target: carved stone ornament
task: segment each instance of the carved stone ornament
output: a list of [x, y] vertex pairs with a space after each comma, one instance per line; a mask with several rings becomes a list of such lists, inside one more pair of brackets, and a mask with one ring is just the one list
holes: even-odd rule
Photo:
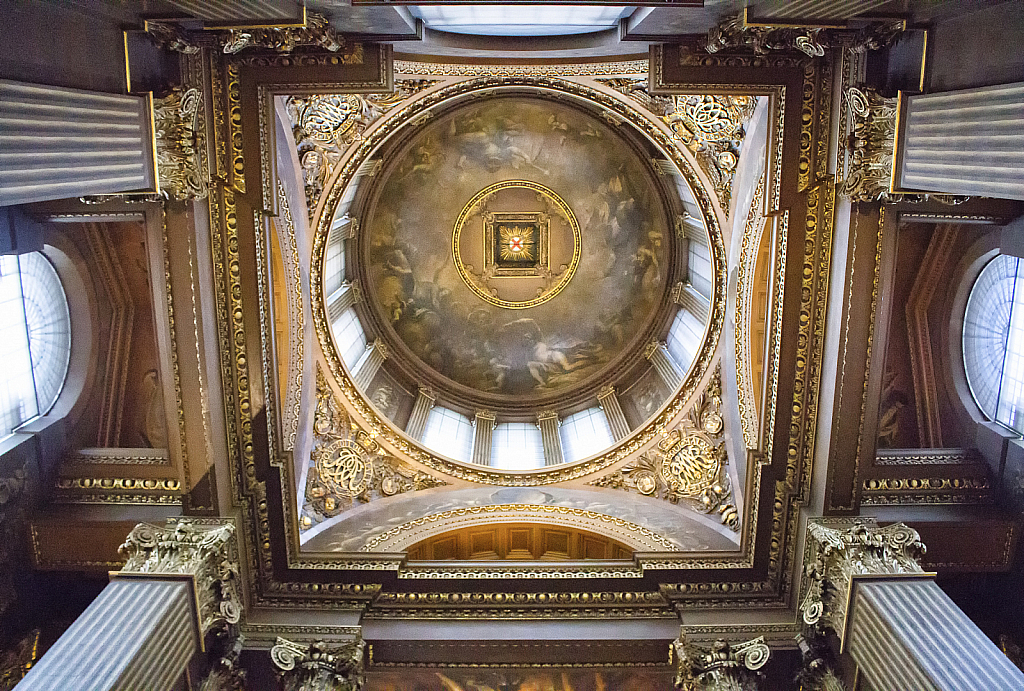
[[801, 665], [795, 677], [796, 687], [802, 691], [846, 691], [846, 688], [836, 671], [839, 667], [839, 663], [825, 638], [819, 635], [808, 638], [798, 633], [796, 637], [798, 648], [801, 654]]
[[127, 560], [120, 573], [165, 575], [174, 574], [194, 576], [196, 595], [199, 607], [200, 629], [204, 635], [218, 626], [239, 623], [243, 608], [241, 596], [235, 527], [229, 523], [219, 525], [182, 518], [169, 520], [167, 528], [144, 523], [135, 526], [118, 552]]
[[314, 446], [311, 456], [312, 466], [307, 476], [306, 494], [300, 526], [305, 530], [326, 519], [335, 516], [352, 507], [355, 502], [363, 503], [401, 493], [442, 486], [446, 483], [395, 458], [386, 452], [373, 437], [353, 423], [335, 398], [322, 372], [318, 369], [317, 384], [317, 403], [314, 415]]
[[308, 211], [312, 215], [328, 179], [349, 145], [361, 138], [363, 132], [390, 110], [410, 96], [437, 82], [428, 80], [404, 80], [396, 82], [394, 92], [382, 94], [335, 94], [289, 97], [285, 103], [292, 124], [298, 157], [302, 167]]
[[756, 691], [761, 675], [758, 671], [766, 664], [770, 656], [770, 649], [762, 636], [734, 646], [721, 639], [715, 641], [710, 648], [704, 649], [691, 644], [682, 637], [673, 642], [673, 650], [677, 659], [675, 687], [681, 691]]
[[353, 641], [329, 644], [318, 640], [307, 647], [279, 637], [271, 650], [271, 657], [274, 664], [280, 671], [284, 691], [358, 691], [364, 685], [363, 662], [365, 643], [361, 636], [357, 636]]
[[811, 58], [823, 57], [827, 49], [840, 46], [859, 53], [881, 49], [891, 44], [905, 28], [903, 20], [885, 20], [870, 23], [857, 30], [815, 27], [775, 26], [759, 24], [747, 24], [744, 11], [735, 16], [726, 18], [717, 26], [710, 29], [703, 47], [708, 53], [712, 53], [741, 48], [750, 48], [758, 55], [765, 55], [774, 51], [798, 51]]
[[200, 684], [199, 691], [245, 691], [246, 670], [240, 665], [240, 656], [244, 642], [244, 637], [233, 634], [230, 638], [230, 645], [223, 648], [220, 655], [212, 664], [212, 668]]
[[203, 143], [199, 135], [199, 122], [203, 100], [200, 90], [193, 88], [184, 91], [176, 88], [164, 99], [153, 98], [153, 106], [159, 185], [172, 200], [204, 199], [209, 192], [201, 152]]
[[693, 406], [682, 423], [665, 438], [657, 448], [622, 466], [617, 470], [587, 483], [592, 486], [626, 490], [686, 505], [696, 511], [706, 514], [718, 513], [722, 523], [734, 530], [738, 530], [740, 525], [738, 512], [732, 500], [730, 483], [726, 468], [728, 461], [724, 440], [724, 422], [721, 412], [721, 371], [719, 366], [706, 389], [695, 400]]
[[306, 27], [263, 28], [239, 30], [232, 30], [223, 37], [223, 53], [228, 54], [236, 54], [248, 48], [270, 49], [280, 53], [290, 53], [298, 46], [316, 46], [336, 53], [345, 47], [345, 39], [338, 35], [325, 16], [310, 11], [307, 15]]
[[9, 477], [0, 478], [0, 615], [10, 607], [16, 596], [13, 579], [16, 563], [19, 559], [15, 552], [15, 547], [21, 543], [19, 537], [23, 528], [23, 518], [24, 510], [22, 498], [26, 488], [26, 474], [23, 469], [18, 469]]
[[847, 528], [833, 528], [818, 522], [810, 522], [807, 527], [804, 569], [807, 590], [799, 608], [804, 623], [817, 629], [832, 628], [842, 641], [845, 635], [849, 601], [854, 578], [860, 576], [879, 576], [924, 573], [918, 561], [926, 551], [917, 531], [901, 523], [880, 528], [870, 523], [859, 523]]
[[26, 675], [38, 659], [38, 645], [40, 632], [37, 628], [25, 636], [14, 646], [8, 650], [0, 651], [0, 691], [7, 691], [14, 688]]
[[839, 192], [854, 202], [866, 202], [890, 199], [890, 183], [893, 172], [893, 148], [896, 131], [897, 99], [881, 97], [874, 89], [866, 87], [849, 87], [846, 94], [848, 106], [853, 124], [853, 131], [849, 136], [847, 144], [849, 154], [845, 178]]
[[167, 51], [176, 52], [184, 54], [198, 54], [201, 49], [192, 35], [177, 24], [169, 21], [159, 21], [147, 20], [146, 25], [146, 32], [157, 47]]

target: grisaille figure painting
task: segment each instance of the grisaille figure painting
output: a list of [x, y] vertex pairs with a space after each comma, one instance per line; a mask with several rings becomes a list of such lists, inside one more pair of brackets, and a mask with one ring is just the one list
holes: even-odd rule
[[650, 166], [610, 124], [565, 104], [536, 98], [496, 97], [431, 122], [399, 151], [371, 207], [364, 250], [374, 299], [383, 307], [397, 336], [422, 362], [458, 384], [495, 395], [524, 396], [554, 393], [592, 376], [628, 347], [654, 309], [666, 278], [670, 238], [664, 208], [652, 190]]

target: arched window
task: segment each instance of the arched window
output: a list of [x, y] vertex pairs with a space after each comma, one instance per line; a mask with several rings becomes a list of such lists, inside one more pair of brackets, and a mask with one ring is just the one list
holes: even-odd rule
[[5, 437], [25, 422], [50, 410], [60, 393], [67, 374], [70, 357], [70, 318], [67, 300], [60, 279], [50, 262], [39, 252], [0, 258], [0, 360], [3, 364], [2, 384], [0, 388], [0, 437]]
[[963, 351], [966, 376], [975, 401], [985, 415], [1020, 432], [1024, 431], [1024, 262], [1015, 257], [999, 255], [983, 268], [971, 290], [966, 307], [963, 331]]

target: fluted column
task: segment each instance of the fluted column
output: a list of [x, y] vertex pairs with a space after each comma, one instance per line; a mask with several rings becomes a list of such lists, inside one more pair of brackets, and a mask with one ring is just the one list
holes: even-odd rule
[[613, 437], [617, 441], [627, 437], [631, 431], [617, 396], [616, 389], [612, 386], [605, 386], [600, 391], [598, 395], [599, 404], [605, 415], [610, 427]]
[[434, 407], [436, 397], [433, 391], [429, 388], [419, 387], [418, 394], [411, 413], [405, 430], [408, 435], [414, 439], [418, 440], [422, 437], [430, 410]]
[[805, 624], [835, 630], [843, 650], [848, 651], [873, 689], [913, 689], [917, 691], [952, 691], [966, 688], [999, 691], [1024, 688], [1024, 676], [937, 586], [932, 573], [924, 573], [917, 561], [925, 550], [916, 532], [901, 523], [880, 528], [867, 521], [846, 528], [830, 527], [820, 522], [809, 522], [804, 571], [809, 580], [806, 594], [800, 608]]
[[149, 106], [146, 98], [0, 80], [0, 206], [91, 195], [156, 189], [156, 164]]
[[358, 282], [345, 282], [333, 293], [328, 297], [327, 304], [327, 309], [329, 322], [333, 324], [339, 319], [345, 310], [353, 306], [361, 300], [361, 290]]
[[665, 345], [657, 341], [652, 341], [646, 346], [644, 354], [664, 383], [668, 386], [670, 390], [674, 390], [681, 382], [681, 377], [674, 365]]
[[332, 245], [352, 238], [358, 233], [359, 225], [359, 220], [346, 214], [333, 220], [328, 237], [328, 244]]
[[491, 411], [477, 411], [474, 418], [474, 435], [473, 440], [472, 463], [485, 466], [490, 465], [490, 461], [492, 438], [496, 423], [496, 414]]
[[553, 411], [543, 411], [537, 415], [537, 424], [540, 429], [545, 462], [546, 466], [556, 465], [562, 463], [564, 459], [558, 430], [560, 422], [557, 412]]
[[963, 195], [971, 195], [1024, 200], [1024, 82], [949, 92], [906, 96], [905, 123], [898, 135], [896, 182], [900, 189]]
[[279, 637], [271, 650], [271, 659], [280, 672], [284, 691], [358, 691], [364, 686], [364, 640], [358, 635], [354, 640], [342, 642], [331, 642], [317, 641], [307, 646]]
[[372, 343], [367, 346], [367, 351], [361, 360], [353, 377], [353, 384], [360, 389], [366, 389], [372, 381], [389, 354], [389, 350], [385, 343], [379, 339], [375, 339]]
[[218, 626], [238, 623], [241, 613], [241, 601], [237, 588], [238, 567], [233, 524], [211, 526], [180, 519], [163, 528], [142, 523], [132, 530], [121, 550], [128, 563], [17, 686], [18, 691], [50, 691], [54, 689], [171, 691], [181, 679], [191, 658], [202, 646], [205, 635]]

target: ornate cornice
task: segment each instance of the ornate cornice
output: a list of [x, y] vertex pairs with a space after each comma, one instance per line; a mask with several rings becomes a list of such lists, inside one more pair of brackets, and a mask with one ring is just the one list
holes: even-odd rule
[[198, 521], [182, 518], [169, 520], [166, 528], [144, 523], [137, 525], [129, 534], [118, 552], [127, 560], [119, 575], [165, 577], [171, 575], [189, 576], [193, 579], [199, 614], [200, 631], [203, 636], [218, 625], [238, 624], [243, 608], [239, 585], [239, 568], [234, 523], [219, 524], [208, 519]]

